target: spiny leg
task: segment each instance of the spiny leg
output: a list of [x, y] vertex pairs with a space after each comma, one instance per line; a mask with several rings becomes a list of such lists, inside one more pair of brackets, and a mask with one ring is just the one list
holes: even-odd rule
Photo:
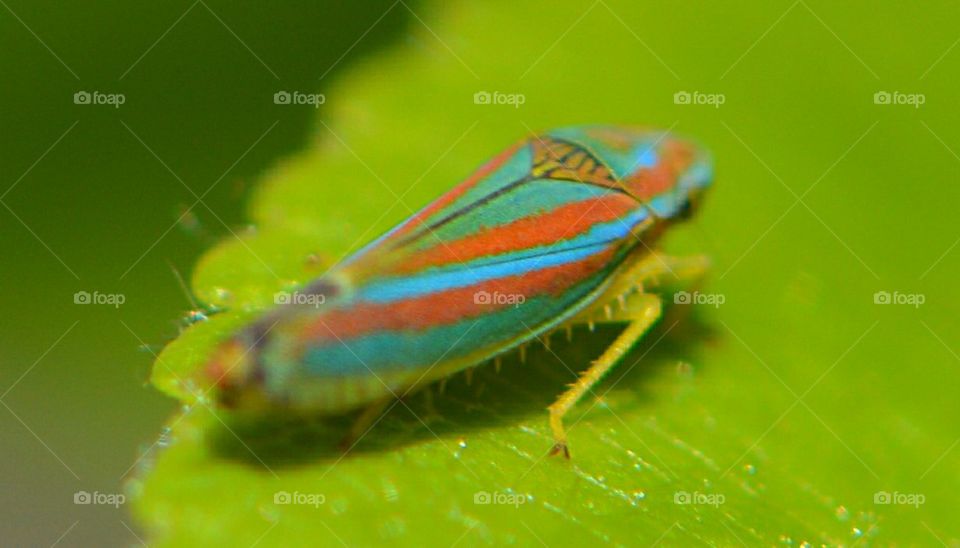
[[347, 433], [339, 443], [339, 448], [344, 451], [351, 449], [359, 440], [374, 424], [383, 414], [388, 405], [398, 398], [392, 394], [371, 403], [357, 416]]
[[[431, 382], [426, 382], [423, 375], [415, 375], [398, 384], [405, 389], [395, 391], [391, 389], [391, 394], [370, 402], [355, 419], [348, 432], [339, 443], [341, 449], [346, 450], [352, 447], [384, 414], [388, 412], [398, 403], [408, 401], [411, 396], [422, 391], [426, 392], [425, 405], [430, 413], [436, 414], [433, 401], [432, 386]], [[440, 393], [443, 393], [447, 378], [443, 377], [439, 386]]]
[[[677, 257], [661, 255], [655, 255], [651, 260], [650, 264], [653, 268], [645, 272], [648, 276], [652, 273], [655, 281], [652, 286], [658, 285], [657, 281], [665, 287], [683, 287], [682, 291], [694, 293], [698, 291], [704, 283], [709, 270], [710, 262], [709, 258], [703, 255]], [[671, 324], [684, 318], [690, 313], [693, 307], [685, 306], [681, 307], [669, 307], [667, 314], [667, 319]], [[664, 296], [673, 302], [682, 302], [678, 300], [679, 293], [673, 293], [671, 297]], [[656, 271], [662, 268], [663, 272], [657, 273]]]
[[696, 284], [705, 276], [709, 269], [710, 259], [704, 255], [680, 256], [671, 256], [654, 252], [647, 255], [632, 265], [630, 269], [620, 276], [620, 283], [654, 287], [661, 286], [669, 286], [677, 284]]
[[[576, 325], [587, 325], [592, 332], [595, 323], [624, 323], [633, 321], [637, 315], [635, 309], [643, 307], [643, 303], [637, 303], [635, 297], [644, 294], [645, 288], [673, 285], [680, 283], [698, 285], [708, 271], [710, 262], [708, 257], [702, 255], [678, 257], [669, 256], [654, 252], [644, 254], [627, 266], [616, 278], [597, 300], [597, 306], [586, 309], [568, 323], [567, 328]], [[608, 313], [606, 306], [618, 300], [617, 306], [611, 306]]]
[[626, 310], [632, 313], [628, 326], [590, 367], [548, 408], [550, 416], [549, 422], [554, 436], [554, 445], [550, 453], [552, 455], [562, 452], [566, 458], [570, 457], [563, 421], [565, 415], [632, 347], [657, 320], [661, 313], [661, 301], [656, 295], [642, 294], [632, 294]]

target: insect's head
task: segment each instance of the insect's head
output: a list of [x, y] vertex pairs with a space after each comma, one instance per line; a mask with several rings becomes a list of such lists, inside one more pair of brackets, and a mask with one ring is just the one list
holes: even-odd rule
[[[669, 137], [660, 143], [657, 150], [657, 155], [660, 162], [651, 172], [667, 180], [659, 192], [651, 193], [645, 198], [649, 206], [659, 218], [671, 221], [683, 221], [689, 219], [696, 212], [707, 190], [712, 185], [713, 175], [712, 161], [708, 153], [698, 145], [683, 139]], [[642, 173], [636, 179], [652, 178], [653, 176]]]
[[697, 209], [713, 179], [713, 169], [709, 158], [703, 151], [695, 151], [690, 164], [681, 173], [677, 180], [675, 191], [678, 204], [674, 217], [681, 221], [690, 218]]

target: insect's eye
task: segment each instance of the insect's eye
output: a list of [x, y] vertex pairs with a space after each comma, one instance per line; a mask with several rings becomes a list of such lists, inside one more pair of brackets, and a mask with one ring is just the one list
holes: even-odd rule
[[693, 200], [689, 198], [685, 198], [679, 208], [676, 214], [676, 218], [679, 220], [687, 220], [692, 217], [694, 210]]

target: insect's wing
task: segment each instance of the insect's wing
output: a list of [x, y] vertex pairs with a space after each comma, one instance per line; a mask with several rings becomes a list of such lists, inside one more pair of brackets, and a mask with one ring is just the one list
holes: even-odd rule
[[466, 357], [482, 359], [524, 340], [574, 314], [603, 284], [637, 242], [638, 232], [651, 221], [651, 211], [627, 191], [603, 160], [582, 146], [548, 136], [527, 140], [500, 154], [465, 181], [349, 260], [337, 274], [352, 285], [349, 297], [316, 318], [300, 334], [308, 345], [302, 356], [315, 373], [351, 375], [402, 370], [416, 371]]
[[[621, 178], [645, 162], [656, 168], [653, 153], [640, 155], [634, 149], [641, 148], [636, 141], [626, 156], [604, 141], [573, 132], [573, 128], [531, 138], [506, 150], [476, 171], [471, 177], [347, 260], [355, 277], [364, 278], [368, 273], [379, 275], [387, 271], [412, 272], [421, 266], [435, 267], [456, 263], [469, 268], [468, 262], [485, 256], [495, 260], [511, 260], [518, 256], [498, 256], [506, 251], [521, 251], [523, 256], [557, 251], [552, 245], [571, 238], [594, 223], [619, 218], [642, 206]], [[630, 225], [645, 215], [638, 213], [626, 222]], [[645, 145], [656, 146], [654, 142], [643, 141]], [[592, 236], [607, 236], [606, 232]]]

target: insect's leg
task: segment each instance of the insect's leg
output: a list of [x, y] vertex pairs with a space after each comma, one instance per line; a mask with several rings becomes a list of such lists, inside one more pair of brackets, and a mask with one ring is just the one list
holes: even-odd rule
[[549, 422], [553, 433], [555, 443], [550, 453], [551, 455], [563, 452], [565, 457], [570, 458], [566, 435], [562, 420], [564, 416], [580, 399], [588, 391], [619, 361], [657, 320], [661, 313], [661, 301], [656, 295], [639, 293], [633, 295], [631, 306], [627, 309], [632, 311], [630, 322], [626, 328], [591, 366], [548, 408], [550, 416]]
[[602, 296], [597, 300], [604, 305], [598, 308], [588, 308], [570, 321], [570, 325], [605, 323], [620, 323], [633, 321], [638, 311], [644, 307], [643, 298], [647, 289], [678, 284], [695, 288], [702, 282], [709, 269], [710, 261], [708, 257], [701, 255], [677, 257], [654, 253], [648, 253], [616, 276], [615, 280]]
[[393, 394], [370, 403], [359, 415], [358, 415], [348, 432], [341, 440], [339, 444], [340, 449], [346, 451], [352, 448], [367, 432], [381, 416], [389, 404], [397, 399]]
[[652, 286], [699, 283], [705, 276], [709, 269], [710, 259], [704, 255], [682, 256], [671, 256], [658, 253], [652, 253], [634, 266], [635, 271], [627, 273], [623, 278], [631, 280], [636, 283]]
[[695, 287], [700, 285], [710, 269], [710, 259], [705, 255], [693, 255], [685, 257], [675, 257], [668, 255], [655, 254], [651, 256], [649, 265], [644, 277], [655, 285], [669, 285], [677, 283]]
[[[664, 271], [645, 283], [647, 287], [653, 288], [661, 284], [664, 288], [672, 286], [685, 292], [697, 293], [705, 281], [709, 270], [710, 262], [709, 258], [702, 255], [679, 257], [659, 255], [653, 259], [654, 271], [658, 265]], [[681, 321], [691, 313], [693, 307], [685, 306], [673, 306], [667, 311], [669, 322]], [[681, 304], [681, 293], [664, 294], [665, 299]]]

